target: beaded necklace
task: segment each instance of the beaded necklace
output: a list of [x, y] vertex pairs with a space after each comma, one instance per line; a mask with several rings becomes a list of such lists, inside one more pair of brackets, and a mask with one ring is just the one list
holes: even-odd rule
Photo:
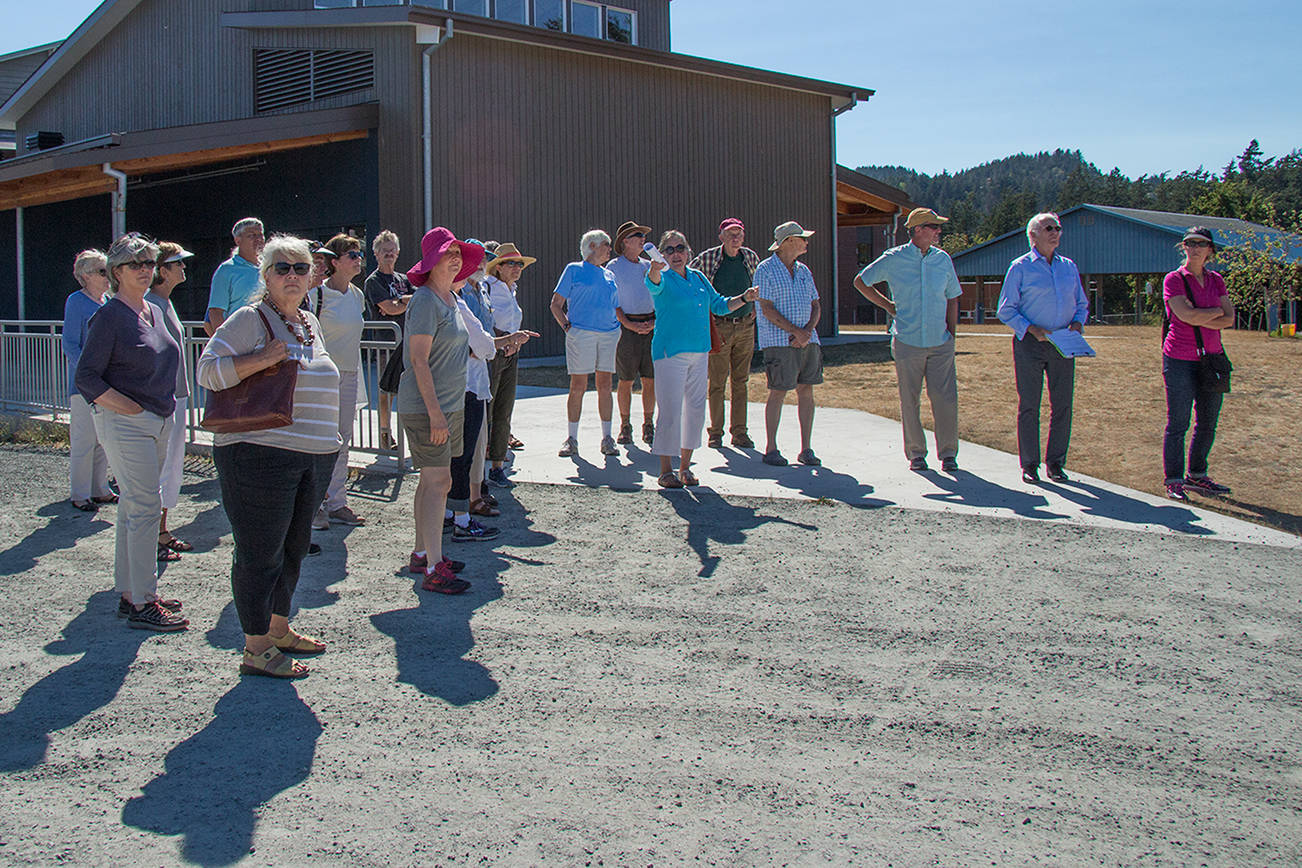
[[290, 334], [304, 346], [313, 346], [315, 339], [307, 320], [302, 317], [301, 313], [298, 314], [299, 322], [303, 329], [304, 337], [300, 338], [298, 332], [294, 326], [280, 310], [275, 303], [268, 300], [269, 304], [285, 325]]

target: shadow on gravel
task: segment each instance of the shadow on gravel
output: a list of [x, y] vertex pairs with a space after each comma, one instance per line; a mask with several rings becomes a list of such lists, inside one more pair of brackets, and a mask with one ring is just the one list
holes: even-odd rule
[[751, 479], [769, 479], [781, 486], [813, 499], [827, 498], [860, 508], [878, 508], [894, 505], [893, 501], [871, 497], [874, 487], [848, 474], [838, 472], [827, 466], [810, 467], [793, 462], [784, 468], [763, 464], [760, 452], [729, 448], [720, 451], [726, 462], [725, 466], [711, 471], [730, 476]]
[[1213, 530], [1196, 523], [1200, 519], [1192, 509], [1174, 504], [1159, 506], [1087, 483], [1073, 480], [1063, 484], [1041, 483], [1043, 487], [1080, 506], [1083, 513], [1129, 523], [1159, 525], [1174, 531], [1194, 535], [1211, 535]]
[[261, 807], [279, 794], [308, 778], [322, 725], [298, 695], [293, 683], [261, 678], [245, 678], [216, 703], [213, 719], [206, 727], [171, 750], [165, 760], [165, 772], [144, 786], [141, 795], [126, 802], [121, 817], [125, 825], [162, 835], [183, 835], [182, 854], [187, 861], [206, 866], [231, 865], [248, 855]]
[[[66, 500], [58, 500], [39, 508], [35, 514], [49, 519], [48, 523], [0, 553], [0, 575], [17, 575], [35, 567], [39, 558], [52, 552], [73, 547], [82, 538], [92, 536], [111, 526], [112, 522], [105, 519], [98, 513], [85, 513], [75, 508]], [[115, 514], [116, 506], [100, 507], [110, 517]]]
[[1049, 500], [1041, 493], [1015, 490], [993, 483], [967, 471], [959, 470], [951, 475], [928, 469], [920, 474], [946, 492], [924, 494], [923, 498], [945, 502], [960, 503], [970, 507], [1006, 509], [1022, 517], [1040, 519], [1063, 519], [1069, 516], [1046, 509]]
[[63, 637], [46, 645], [44, 650], [51, 655], [83, 655], [76, 660], [46, 676], [27, 689], [15, 707], [0, 717], [0, 771], [10, 772], [34, 768], [45, 760], [51, 734], [75, 724], [114, 699], [122, 685], [143, 641], [151, 635], [148, 631], [128, 629], [113, 622], [117, 596], [116, 591], [102, 591], [91, 596], [84, 611], [76, 616], [62, 630]]
[[661, 495], [687, 524], [687, 542], [698, 557], [702, 566], [697, 576], [705, 578], [713, 575], [722, 558], [709, 552], [711, 542], [724, 546], [736, 545], [746, 542], [746, 530], [751, 530], [772, 522], [785, 524], [808, 531], [817, 531], [818, 527], [760, 513], [758, 508], [731, 504], [715, 491], [707, 487], [694, 487], [671, 491], [662, 491]]
[[[579, 455], [571, 459], [575, 465], [575, 472], [567, 481], [594, 488], [607, 488], [613, 491], [627, 492], [643, 490], [644, 473], [651, 473], [654, 468], [658, 468], [658, 457], [634, 448], [627, 453], [627, 464], [623, 455], [611, 456], [599, 455], [603, 462], [600, 466]], [[659, 475], [657, 469], [653, 475]]]

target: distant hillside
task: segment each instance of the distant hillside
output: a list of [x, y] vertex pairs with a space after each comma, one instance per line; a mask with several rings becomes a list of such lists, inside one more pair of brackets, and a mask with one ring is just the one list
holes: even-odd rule
[[932, 176], [899, 166], [860, 166], [857, 171], [907, 191], [912, 200], [952, 218], [945, 246], [953, 251], [1021, 227], [1032, 214], [1045, 210], [1062, 210], [1086, 202], [1107, 205], [1236, 217], [1288, 229], [1297, 229], [1302, 212], [1302, 149], [1281, 157], [1265, 158], [1255, 139], [1217, 175], [1200, 168], [1174, 175], [1163, 173], [1131, 180], [1115, 168], [1105, 175], [1078, 150], [1058, 150], [1031, 155], [1019, 154], [964, 170]]

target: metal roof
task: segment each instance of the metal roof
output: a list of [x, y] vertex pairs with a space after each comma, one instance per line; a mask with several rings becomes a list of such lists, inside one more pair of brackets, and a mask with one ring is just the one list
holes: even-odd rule
[[[1076, 263], [1082, 274], [1138, 274], [1161, 273], [1177, 268], [1182, 258], [1176, 246], [1188, 226], [1199, 225], [1211, 228], [1220, 246], [1247, 245], [1264, 250], [1270, 242], [1283, 242], [1283, 256], [1293, 262], [1302, 261], [1302, 237], [1240, 219], [1083, 204], [1066, 210], [1059, 215], [1064, 228], [1063, 238], [1059, 251]], [[953, 262], [960, 277], [991, 276], [1003, 275], [1011, 261], [1030, 249], [1023, 227], [953, 255]]]

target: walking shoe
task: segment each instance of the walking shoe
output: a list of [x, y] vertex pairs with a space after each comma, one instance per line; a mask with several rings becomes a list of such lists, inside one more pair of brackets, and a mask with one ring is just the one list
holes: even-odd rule
[[609, 456], [620, 455], [619, 450], [613, 438], [607, 436], [602, 439], [600, 446], [600, 450], [601, 454]]
[[471, 587], [468, 582], [457, 577], [445, 563], [441, 562], [435, 566], [433, 571], [427, 572], [421, 586], [423, 590], [447, 594], [459, 594]]
[[1039, 484], [1041, 480], [1038, 473], [1038, 468], [1034, 465], [1023, 467], [1022, 472], [1022, 479], [1024, 483], [1031, 484]]
[[495, 467], [490, 469], [487, 477], [490, 484], [499, 487], [511, 487], [514, 483], [509, 480], [504, 467]]
[[310, 542], [307, 551], [307, 556], [315, 556], [320, 555], [322, 551], [322, 547], [314, 542]]
[[620, 444], [633, 444], [632, 426], [630, 422], [625, 421], [621, 425], [616, 442]]
[[468, 509], [469, 514], [485, 517], [496, 517], [501, 515], [501, 511], [490, 503], [483, 497], [470, 501]]
[[[428, 560], [427, 556], [419, 556], [414, 552], [412, 552], [409, 559], [409, 573], [415, 574], [424, 573], [428, 565]], [[441, 561], [451, 572], [458, 573], [464, 570], [466, 566], [465, 563], [442, 556]]]
[[[181, 601], [173, 599], [159, 599], [154, 602], [169, 612], [176, 613], [181, 611], [183, 607]], [[117, 609], [117, 617], [122, 618], [128, 617], [133, 609], [133, 606], [123, 596], [119, 598], [119, 603]]]
[[509, 438], [508, 447], [511, 450], [523, 450], [525, 444], [513, 435]]
[[652, 421], [648, 420], [643, 422], [642, 429], [642, 440], [649, 446], [653, 444], [654, 434], [654, 425]]
[[578, 454], [578, 446], [576, 438], [566, 438], [558, 452], [558, 457], [571, 457]]
[[767, 465], [780, 467], [788, 465], [789, 461], [776, 450], [766, 451], [762, 458], [763, 463]]
[[397, 441], [388, 429], [381, 429], [379, 436], [381, 449], [388, 451], [395, 451], [397, 447]]
[[683, 487], [683, 483], [673, 471], [667, 471], [659, 476], [658, 483], [661, 488], [670, 489], [679, 489]]
[[909, 470], [916, 472], [923, 472], [929, 469], [925, 457], [918, 457], [910, 460]]
[[487, 507], [496, 508], [500, 506], [498, 499], [490, 493], [486, 492], [481, 492], [481, 497], [479, 498]]
[[707, 448], [718, 449], [722, 448], [723, 444], [722, 435], [709, 435], [707, 442]]
[[343, 506], [328, 513], [328, 517], [332, 520], [348, 526], [362, 526], [366, 523], [365, 519], [357, 515], [347, 506]]
[[312, 523], [312, 530], [328, 530], [330, 527], [329, 517], [323, 503], [315, 513]]
[[821, 466], [821, 460], [815, 454], [812, 449], [807, 448], [800, 451], [797, 458], [799, 463], [809, 466]]
[[731, 444], [735, 447], [745, 449], [752, 449], [755, 445], [752, 439], [745, 433], [732, 435]]
[[447, 533], [451, 532], [454, 526], [454, 519], [450, 516], [446, 516], [443, 523], [443, 533]]
[[1182, 482], [1169, 482], [1165, 484], [1166, 496], [1171, 499], [1183, 502], [1189, 502], [1189, 498]]
[[952, 457], [942, 458], [941, 468], [943, 472], [952, 473], [959, 471], [959, 466], [956, 458]]
[[499, 529], [481, 525], [475, 519], [470, 519], [467, 526], [463, 527], [454, 524], [452, 538], [454, 542], [485, 541], [494, 539], [500, 535]]
[[146, 629], [161, 632], [174, 632], [186, 629], [189, 623], [187, 619], [166, 609], [157, 601], [151, 601], [142, 609], [137, 610], [133, 606], [127, 616], [128, 626], [134, 629]]
[[1206, 496], [1222, 496], [1231, 494], [1231, 488], [1217, 483], [1208, 476], [1195, 476], [1189, 475], [1183, 480], [1183, 487]]
[[1054, 465], [1050, 464], [1047, 469], [1047, 476], [1050, 481], [1057, 483], [1064, 483], [1069, 481], [1069, 478], [1061, 465]]

